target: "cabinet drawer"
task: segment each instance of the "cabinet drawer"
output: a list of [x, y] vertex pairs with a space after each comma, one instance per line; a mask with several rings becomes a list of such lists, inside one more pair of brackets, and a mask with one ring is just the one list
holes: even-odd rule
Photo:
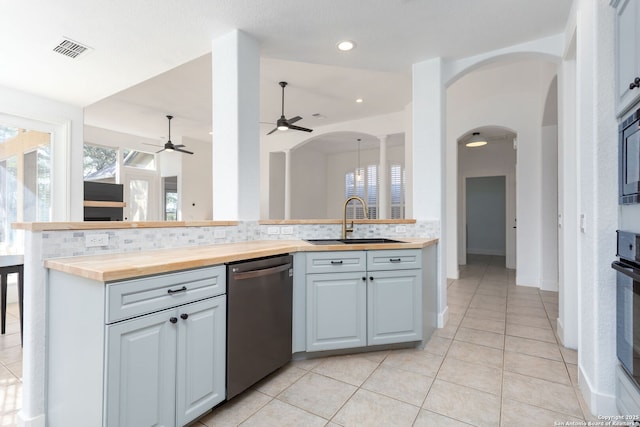
[[367, 251], [367, 268], [369, 271], [384, 270], [409, 269], [418, 269], [422, 267], [421, 258], [421, 250], [407, 249], [405, 250], [383, 250]]
[[366, 257], [364, 251], [341, 251], [337, 252], [319, 252], [307, 253], [306, 273], [324, 273], [347, 272], [366, 271]]
[[199, 300], [226, 293], [226, 266], [217, 266], [180, 272], [147, 277], [139, 279], [111, 283], [107, 284], [106, 312], [107, 316], [106, 322], [110, 323]]

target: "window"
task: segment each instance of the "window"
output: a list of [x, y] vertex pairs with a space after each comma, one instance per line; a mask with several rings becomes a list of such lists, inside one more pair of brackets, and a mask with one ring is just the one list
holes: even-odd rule
[[97, 181], [111, 183], [116, 183], [117, 159], [118, 150], [115, 148], [105, 147], [88, 144], [84, 144], [84, 180], [89, 181]]
[[[369, 165], [365, 168], [359, 168], [352, 172], [345, 173], [345, 199], [355, 195], [366, 201], [368, 210], [368, 218], [375, 219], [378, 215], [378, 184], [377, 165]], [[347, 218], [352, 219], [360, 219], [364, 218], [364, 213], [362, 205], [356, 202], [351, 202], [347, 208]]]
[[149, 170], [155, 170], [155, 155], [150, 153], [127, 149], [123, 149], [123, 164], [124, 166], [137, 168]]
[[11, 250], [20, 245], [16, 240], [14, 231], [11, 227], [12, 222], [42, 222], [51, 220], [51, 137], [50, 133], [9, 126], [0, 124], [0, 252]]
[[406, 177], [405, 170], [401, 164], [391, 164], [389, 178], [390, 176], [391, 208], [391, 219], [401, 219], [405, 218], [405, 199]]

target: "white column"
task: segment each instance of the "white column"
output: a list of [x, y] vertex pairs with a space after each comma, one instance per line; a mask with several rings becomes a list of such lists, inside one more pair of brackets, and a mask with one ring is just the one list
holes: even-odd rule
[[291, 219], [291, 150], [284, 150], [285, 158], [285, 191], [284, 198], [285, 210], [284, 219]]
[[413, 88], [412, 92], [413, 104], [412, 164], [413, 178], [412, 198], [413, 202], [413, 217], [418, 220], [434, 219], [440, 221], [440, 238], [438, 246], [438, 326], [442, 327], [446, 321], [446, 277], [445, 248], [446, 232], [444, 190], [445, 181], [444, 152], [445, 130], [445, 93], [442, 57], [413, 64]]
[[213, 115], [212, 149], [213, 163], [213, 220], [258, 220], [260, 203], [259, 181], [259, 47], [256, 41], [242, 31], [234, 30], [212, 41], [212, 67]]
[[390, 210], [389, 201], [389, 189], [390, 185], [389, 180], [389, 172], [387, 162], [387, 135], [378, 136], [380, 142], [379, 157], [379, 167], [378, 172], [379, 182], [378, 201], [379, 205], [378, 216], [379, 219], [387, 219]]

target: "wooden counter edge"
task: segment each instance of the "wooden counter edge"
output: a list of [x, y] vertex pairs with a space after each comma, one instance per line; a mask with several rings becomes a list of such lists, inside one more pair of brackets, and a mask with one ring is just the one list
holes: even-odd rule
[[[93, 255], [65, 258], [52, 258], [44, 261], [44, 267], [101, 282], [108, 282], [189, 269], [216, 265], [254, 258], [298, 252], [346, 251], [363, 250], [419, 249], [436, 244], [439, 239], [415, 238], [407, 238], [399, 240], [403, 243], [374, 244], [334, 245], [314, 245], [303, 240], [282, 242], [278, 240], [268, 241], [254, 241], [264, 245], [268, 242], [274, 242], [273, 247], [264, 246], [256, 249], [241, 250], [228, 243], [229, 253], [209, 256], [196, 254], [179, 259], [175, 257], [176, 251], [189, 249], [200, 252], [209, 248], [219, 250], [226, 244], [216, 245], [165, 249], [152, 251], [134, 252], [107, 254], [111, 256], [121, 256], [125, 259], [130, 260], [137, 255], [146, 256], [151, 252], [158, 255], [151, 264], [147, 259], [145, 265], [120, 267], [113, 265], [111, 269], [97, 269], [88, 267], [87, 263], [94, 259], [98, 262], [103, 255]], [[168, 261], [160, 255], [167, 255]], [[241, 242], [242, 246], [248, 242]]]

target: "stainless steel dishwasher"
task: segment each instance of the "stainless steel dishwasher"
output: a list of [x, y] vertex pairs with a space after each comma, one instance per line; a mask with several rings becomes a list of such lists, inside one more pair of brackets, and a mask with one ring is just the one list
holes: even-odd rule
[[291, 360], [292, 347], [293, 258], [290, 254], [227, 264], [227, 401]]

